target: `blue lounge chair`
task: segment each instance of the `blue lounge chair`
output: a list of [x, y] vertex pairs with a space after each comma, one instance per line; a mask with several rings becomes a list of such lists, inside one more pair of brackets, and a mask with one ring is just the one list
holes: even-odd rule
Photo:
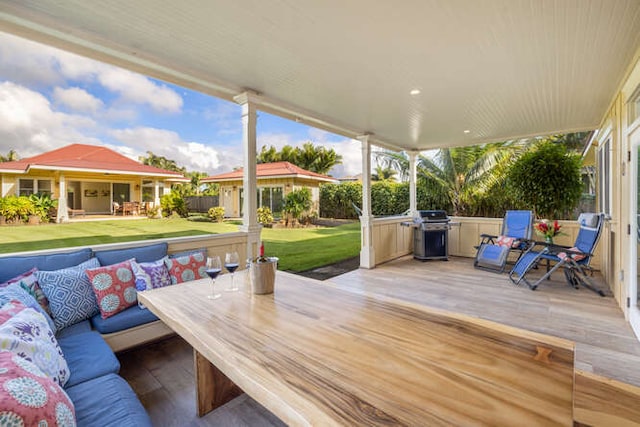
[[[581, 285], [605, 297], [604, 292], [596, 288], [586, 273], [592, 273], [590, 262], [601, 233], [604, 221], [604, 214], [584, 213], [578, 217], [580, 229], [573, 247], [562, 246], [537, 242], [517, 261], [509, 276], [513, 283], [517, 285], [523, 283], [527, 284], [533, 291], [558, 268], [564, 267], [564, 273], [568, 283], [577, 289]], [[542, 260], [547, 260], [547, 272], [534, 282], [530, 282], [526, 277], [530, 270], [537, 266]], [[548, 268], [553, 261], [553, 268]]]
[[481, 242], [477, 248], [478, 249], [474, 263], [474, 267], [502, 273], [504, 270], [507, 262], [508, 256], [511, 251], [517, 251], [521, 255], [528, 249], [533, 231], [533, 212], [528, 210], [510, 210], [506, 212], [503, 222], [502, 231], [500, 236], [496, 236], [484, 234], [481, 235]]

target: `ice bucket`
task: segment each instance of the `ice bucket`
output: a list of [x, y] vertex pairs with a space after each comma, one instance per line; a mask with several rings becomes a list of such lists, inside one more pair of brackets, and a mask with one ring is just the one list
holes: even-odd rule
[[250, 280], [252, 293], [257, 294], [269, 294], [274, 292], [275, 277], [277, 267], [278, 257], [269, 257], [267, 262], [252, 262], [250, 266]]

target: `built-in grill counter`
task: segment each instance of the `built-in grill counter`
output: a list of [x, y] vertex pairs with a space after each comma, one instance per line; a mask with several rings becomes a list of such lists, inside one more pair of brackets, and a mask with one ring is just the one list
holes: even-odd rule
[[403, 222], [402, 225], [414, 228], [413, 237], [413, 250], [414, 258], [420, 260], [448, 260], [448, 232], [452, 224], [445, 210], [421, 210], [416, 212], [412, 221]]

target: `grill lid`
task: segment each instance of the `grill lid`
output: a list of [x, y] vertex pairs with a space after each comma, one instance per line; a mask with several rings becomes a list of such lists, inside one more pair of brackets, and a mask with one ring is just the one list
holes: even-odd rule
[[448, 222], [451, 220], [448, 216], [446, 211], [442, 210], [421, 210], [417, 212], [416, 217], [414, 218], [416, 222]]

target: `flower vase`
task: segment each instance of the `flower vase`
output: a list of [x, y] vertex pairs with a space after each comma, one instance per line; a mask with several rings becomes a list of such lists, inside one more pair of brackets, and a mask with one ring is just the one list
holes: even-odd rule
[[545, 242], [548, 244], [553, 244], [553, 237], [547, 236], [545, 238]]

